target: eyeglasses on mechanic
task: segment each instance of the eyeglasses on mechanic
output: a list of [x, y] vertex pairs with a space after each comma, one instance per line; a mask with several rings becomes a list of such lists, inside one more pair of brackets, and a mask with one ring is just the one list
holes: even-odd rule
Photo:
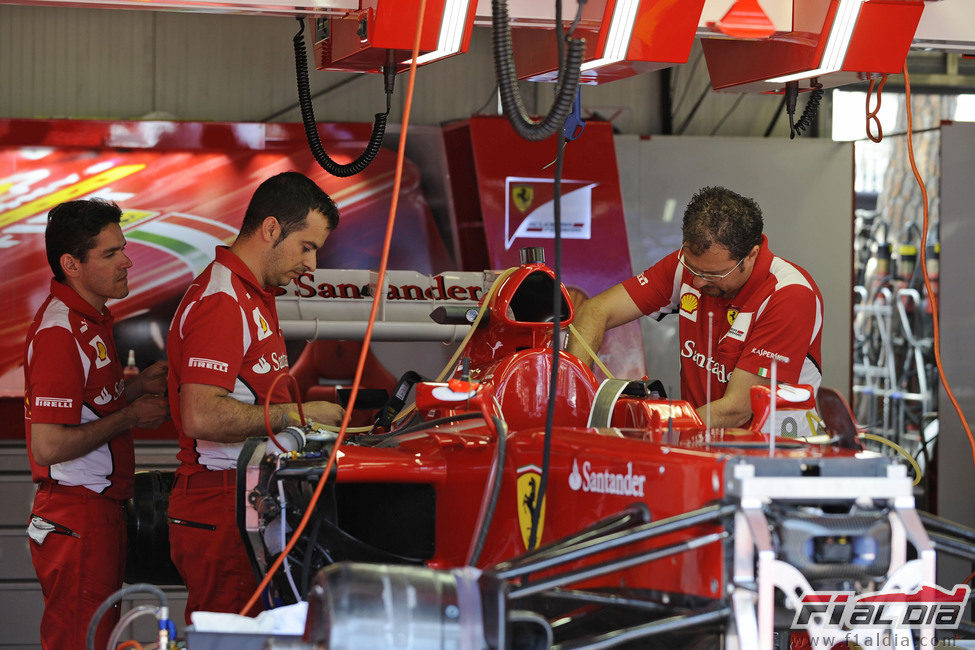
[[705, 280], [711, 281], [724, 279], [738, 268], [746, 258], [744, 257], [739, 260], [737, 264], [728, 271], [722, 274], [698, 272], [686, 264], [684, 260], [683, 245], [680, 250], [677, 258], [680, 265], [693, 275]]

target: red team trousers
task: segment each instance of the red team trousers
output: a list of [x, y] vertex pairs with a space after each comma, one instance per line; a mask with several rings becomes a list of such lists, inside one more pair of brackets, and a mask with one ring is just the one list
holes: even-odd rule
[[[178, 475], [170, 495], [169, 508], [170, 548], [172, 560], [182, 576], [188, 591], [185, 618], [189, 625], [192, 611], [205, 611], [238, 613], [256, 590], [257, 582], [236, 523], [235, 486], [235, 471], [208, 471], [188, 476]], [[264, 609], [259, 600], [248, 613], [253, 616]]]
[[[29, 543], [33, 564], [41, 586], [45, 602], [41, 625], [41, 643], [44, 650], [62, 650], [86, 647], [86, 634], [93, 615], [99, 606], [122, 585], [126, 550], [126, 531], [121, 502], [100, 495], [84, 487], [73, 487], [41, 482], [34, 500], [32, 514], [56, 526], [40, 543], [31, 538]], [[119, 619], [119, 605], [115, 604], [101, 619], [95, 641], [95, 648], [106, 648], [112, 630]]]

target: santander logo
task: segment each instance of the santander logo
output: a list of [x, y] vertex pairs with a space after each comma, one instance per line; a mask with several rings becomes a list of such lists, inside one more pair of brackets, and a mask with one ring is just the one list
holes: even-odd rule
[[722, 383], [728, 383], [731, 373], [727, 371], [726, 366], [708, 357], [704, 354], [696, 351], [694, 340], [686, 340], [684, 343], [680, 353], [682, 357], [690, 360], [701, 368], [714, 375]]
[[582, 463], [581, 473], [578, 462], [574, 458], [572, 471], [568, 478], [569, 487], [574, 491], [582, 490], [583, 492], [637, 497], [645, 497], [644, 487], [647, 479], [645, 475], [633, 473], [633, 462], [628, 462], [626, 466], [626, 473], [617, 473], [610, 470], [593, 470], [591, 462], [587, 460]]

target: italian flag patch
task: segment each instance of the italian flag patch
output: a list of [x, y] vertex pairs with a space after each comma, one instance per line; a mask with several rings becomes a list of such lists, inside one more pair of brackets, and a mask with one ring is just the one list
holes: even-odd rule
[[769, 375], [769, 371], [767, 368], [761, 367], [758, 370], [758, 375], [762, 377], [768, 377]]

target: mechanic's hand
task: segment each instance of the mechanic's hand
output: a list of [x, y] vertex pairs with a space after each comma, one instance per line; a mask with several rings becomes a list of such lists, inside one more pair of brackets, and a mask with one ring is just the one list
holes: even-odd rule
[[158, 361], [139, 373], [139, 379], [142, 385], [143, 394], [164, 394], [167, 390], [168, 363], [165, 361]]
[[336, 426], [340, 425], [346, 410], [339, 405], [331, 402], [323, 401], [313, 401], [302, 404], [304, 413], [307, 420], [326, 425]]
[[165, 394], [167, 390], [167, 383], [168, 363], [165, 361], [158, 361], [140, 372], [131, 382], [126, 391], [127, 395], [138, 396], [152, 394]]
[[163, 395], [146, 394], [133, 401], [127, 408], [135, 416], [136, 422], [133, 426], [148, 429], [159, 428], [170, 416], [168, 398]]

